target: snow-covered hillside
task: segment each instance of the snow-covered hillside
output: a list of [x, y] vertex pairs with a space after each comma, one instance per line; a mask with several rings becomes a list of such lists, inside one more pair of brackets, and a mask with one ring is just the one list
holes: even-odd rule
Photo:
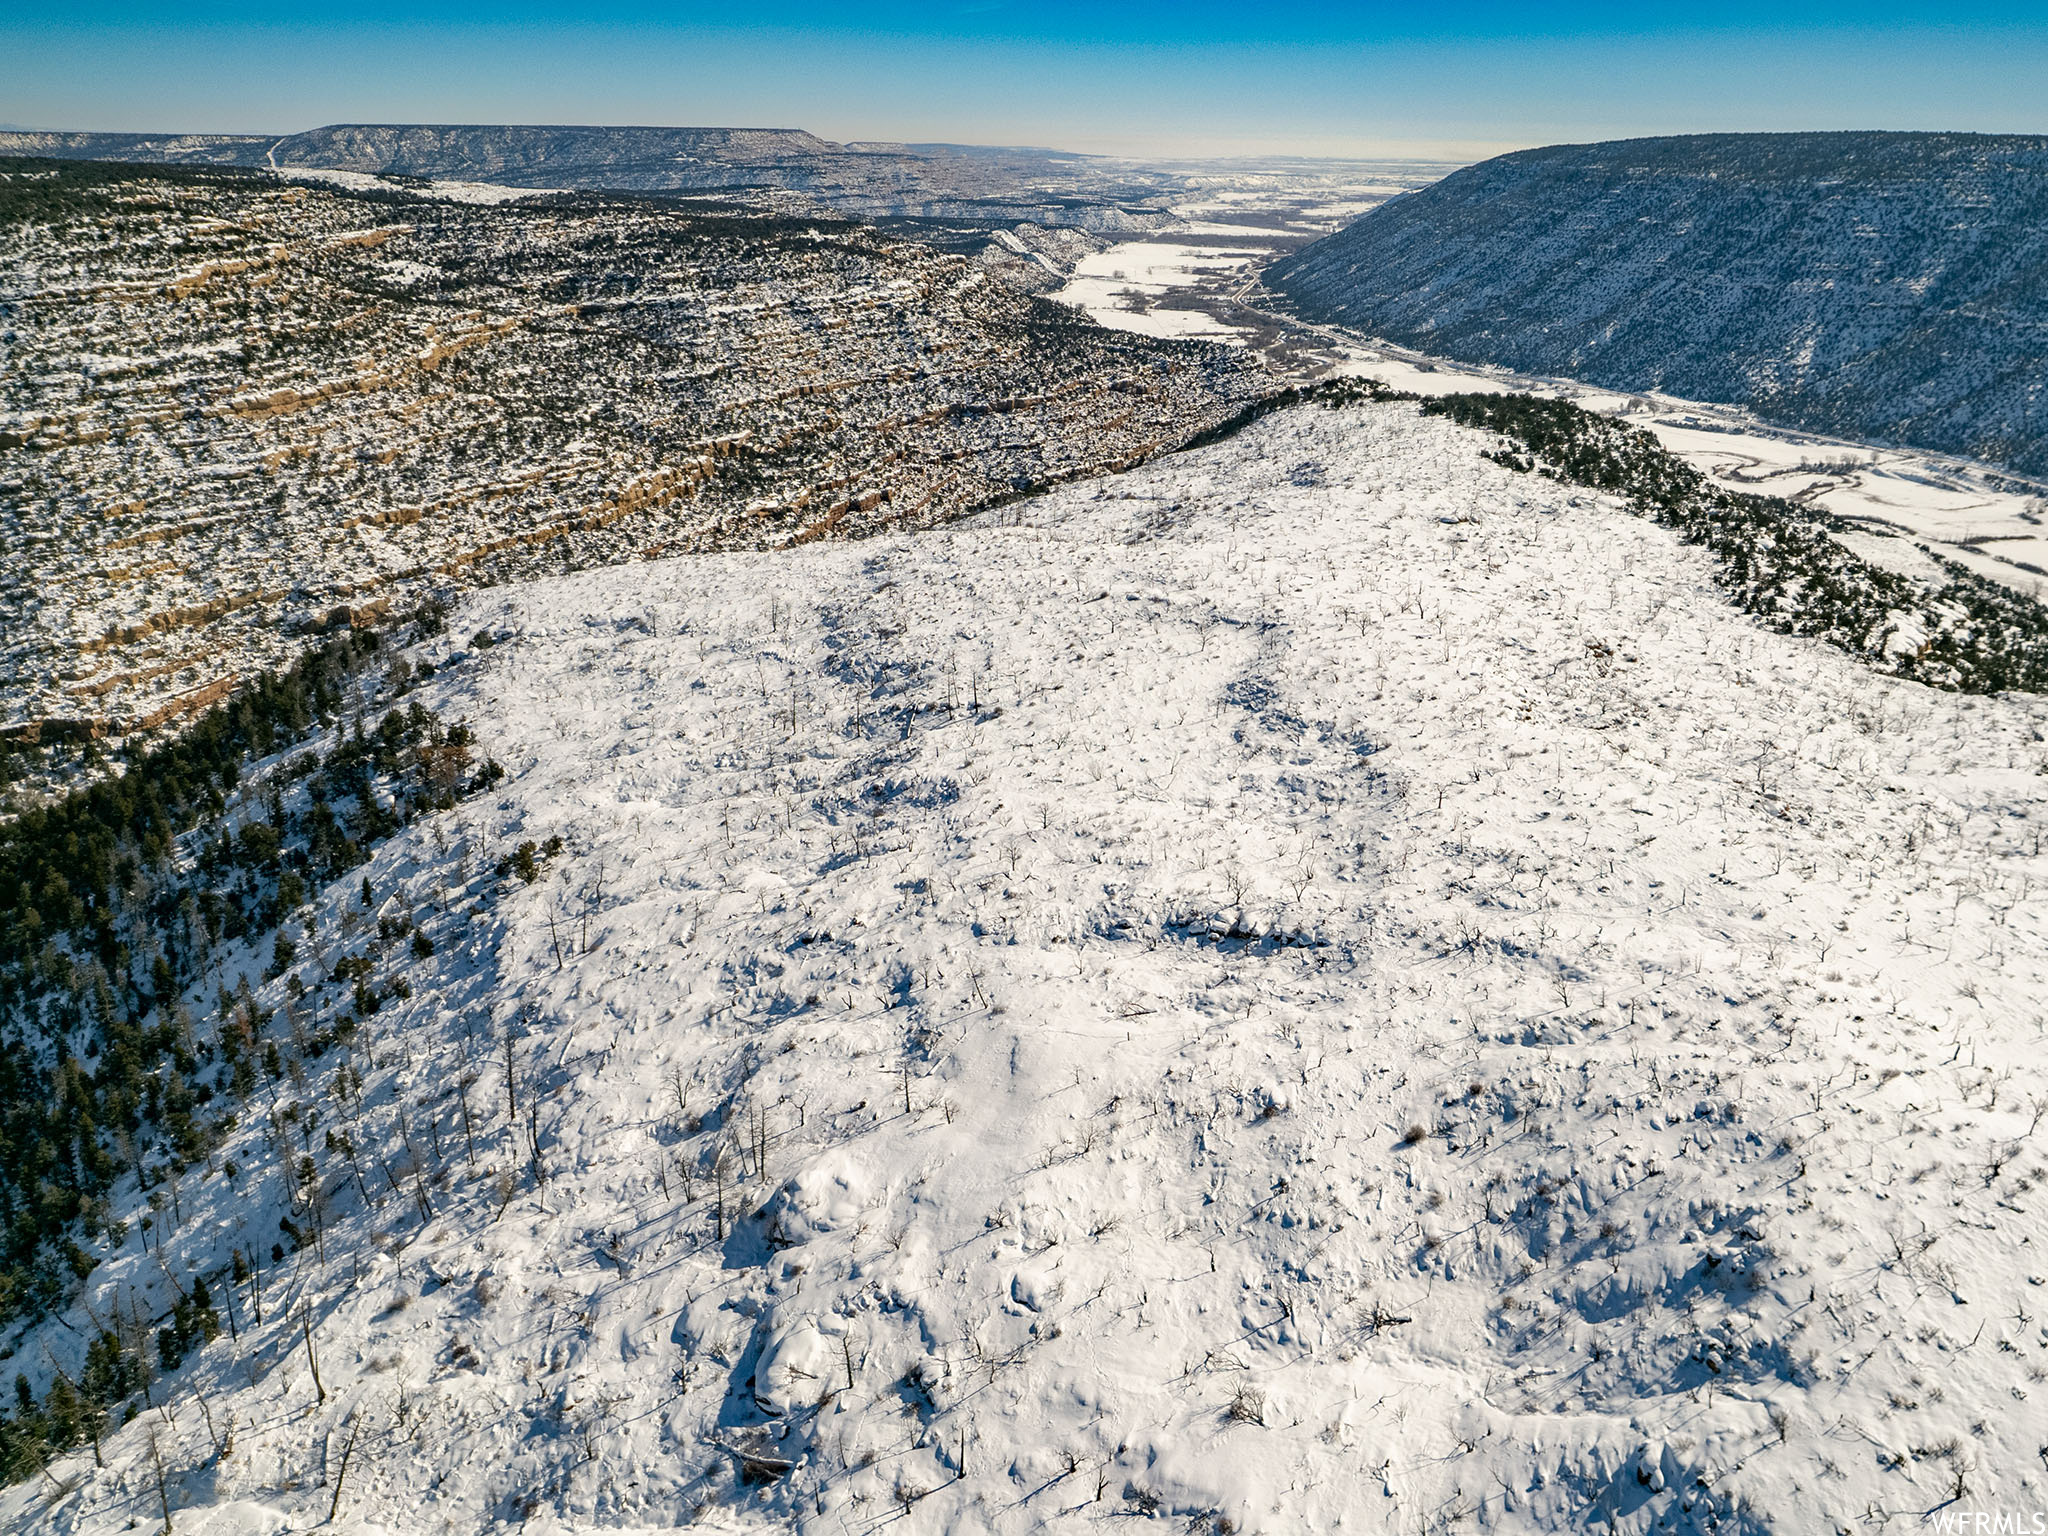
[[[1949, 1510], [2048, 1508], [2048, 1240], [2042, 1014], [2048, 701], [1942, 695], [1752, 625], [1717, 595], [1706, 555], [1611, 503], [1483, 460], [1487, 439], [1401, 404], [1283, 411], [1225, 443], [920, 536], [633, 565], [473, 595], [453, 631], [508, 637], [442, 669], [421, 696], [472, 725], [508, 779], [391, 840], [365, 871], [378, 915], [418, 921], [409, 987], [246, 1124], [227, 1156], [93, 1276], [95, 1316], [162, 1314], [199, 1271], [232, 1321], [123, 1429], [0, 1503], [13, 1530], [186, 1532], [571, 1530], [1086, 1531], [1150, 1513], [1183, 1531], [1849, 1531]], [[369, 940], [356, 883], [327, 892], [300, 971], [310, 985]], [[84, 1307], [16, 1359], [40, 1389], [91, 1332]], [[307, 1246], [268, 1261], [289, 1199]], [[289, 1030], [284, 980], [260, 991]]]
[[1963, 455], [2036, 476], [2048, 471], [2048, 440], [2040, 407], [2048, 288], [2048, 137], [1957, 133], [1812, 132], [1687, 135], [1536, 148], [1499, 156], [1373, 210], [1336, 234], [1276, 263], [1261, 276], [1305, 316], [1468, 362], [1750, 408], [1764, 421], [1826, 434]]

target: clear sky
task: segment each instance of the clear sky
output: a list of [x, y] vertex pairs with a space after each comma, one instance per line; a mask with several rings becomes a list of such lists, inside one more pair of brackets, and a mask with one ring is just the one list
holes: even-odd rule
[[280, 133], [339, 121], [520, 122], [800, 126], [833, 138], [1031, 144], [1140, 155], [1259, 153], [1476, 156], [1530, 143], [1703, 130], [1875, 127], [2048, 132], [2048, 0], [1733, 1], [1677, 6], [1644, 0], [1260, 5], [1257, 0], [901, 0], [836, 6], [788, 0], [717, 5], [575, 0], [360, 0], [304, 9], [287, 0], [195, 0], [175, 5], [58, 0], [0, 7], [0, 122], [10, 126]]

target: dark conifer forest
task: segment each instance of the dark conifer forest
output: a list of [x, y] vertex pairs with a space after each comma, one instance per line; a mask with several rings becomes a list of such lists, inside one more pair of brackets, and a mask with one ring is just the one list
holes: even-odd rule
[[[122, 1179], [138, 1180], [159, 1220], [175, 1220], [180, 1177], [212, 1159], [252, 1093], [352, 1037], [359, 1020], [386, 1001], [366, 956], [344, 955], [284, 1021], [255, 1005], [246, 972], [252, 956], [272, 976], [293, 966], [310, 936], [301, 911], [316, 888], [346, 876], [400, 826], [497, 777], [496, 765], [475, 761], [469, 733], [405, 698], [417, 676], [386, 635], [362, 629], [329, 641], [284, 672], [269, 674], [171, 741], [97, 765], [97, 780], [0, 827], [0, 1165], [0, 1328], [56, 1310], [105, 1253], [131, 1236], [111, 1214], [110, 1193]], [[19, 1379], [11, 1418], [0, 1425], [0, 1476], [29, 1476], [50, 1453], [95, 1439], [106, 1414], [225, 1326], [202, 1276], [164, 1318], [104, 1318], [81, 1380], [60, 1374], [41, 1403]], [[373, 948], [406, 936], [404, 918], [385, 918]]]

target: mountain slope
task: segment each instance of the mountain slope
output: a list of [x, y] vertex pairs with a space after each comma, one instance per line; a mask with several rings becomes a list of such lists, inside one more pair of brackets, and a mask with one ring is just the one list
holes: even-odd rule
[[[315, 903], [299, 964], [257, 990], [279, 1058], [272, 1108], [133, 1221], [76, 1315], [16, 1349], [35, 1393], [80, 1362], [93, 1319], [174, 1319], [204, 1277], [225, 1331], [153, 1386], [155, 1408], [5, 1495], [0, 1513], [43, 1532], [115, 1531], [172, 1509], [180, 1532], [492, 1530], [1117, 1530], [1147, 1513], [1210, 1532], [1416, 1528], [1474, 1518], [1492, 1530], [1826, 1530], [1943, 1504], [2036, 1508], [2046, 1499], [2031, 1405], [2044, 1389], [2041, 996], [2045, 701], [1941, 695], [1749, 622], [1718, 591], [1711, 557], [1612, 502], [1482, 459], [1491, 439], [1396, 404], [1279, 411], [1226, 442], [916, 538], [665, 561], [470, 595], [452, 630], [505, 636], [484, 652], [428, 641], [422, 697], [510, 771], [492, 793], [416, 821]], [[349, 991], [409, 986], [319, 1054]]]
[[0, 742], [168, 723], [317, 643], [321, 629], [403, 610], [447, 587], [668, 549], [844, 536], [893, 520], [935, 520], [995, 497], [1168, 447], [1272, 386], [1253, 366], [1217, 348], [1114, 334], [1011, 291], [975, 261], [842, 221], [707, 216], [649, 200], [594, 197], [498, 207], [279, 184], [265, 174], [0, 161], [0, 553]]
[[1266, 280], [1307, 317], [1345, 325], [1457, 359], [1752, 407], [1766, 419], [1818, 431], [1968, 454], [2038, 474], [2048, 466], [2048, 138], [1946, 134], [1708, 135], [1553, 147], [1500, 156], [1384, 206], [1271, 268]]

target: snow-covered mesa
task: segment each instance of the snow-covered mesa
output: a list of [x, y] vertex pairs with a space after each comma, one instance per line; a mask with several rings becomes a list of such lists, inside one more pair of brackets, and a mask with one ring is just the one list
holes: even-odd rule
[[[1392, 404], [1282, 412], [1230, 441], [919, 536], [637, 564], [472, 595], [450, 634], [510, 637], [441, 669], [436, 707], [468, 718], [511, 776], [489, 796], [413, 825], [366, 869], [381, 910], [418, 913], [436, 951], [356, 1039], [354, 1092], [314, 1079], [302, 1094], [357, 1139], [366, 1182], [332, 1151], [326, 1242], [262, 1269], [263, 1321], [206, 1347], [173, 1419], [155, 1411], [5, 1496], [14, 1527], [62, 1534], [151, 1524], [167, 1498], [181, 1534], [349, 1530], [1086, 1531], [1153, 1513], [1181, 1531], [1841, 1531], [1949, 1511], [2048, 1508], [2048, 1225], [2041, 1214], [2048, 702], [1941, 695], [1751, 625], [1716, 594], [1706, 556], [1608, 501], [1486, 462], [1484, 438]], [[162, 1266], [133, 1239], [95, 1286], [168, 1303], [164, 1276], [274, 1242], [285, 1186], [265, 1127], [232, 1147], [240, 1179], [191, 1180]], [[493, 868], [522, 842], [561, 837], [531, 885]], [[404, 1169], [401, 1126], [424, 1179], [386, 1187], [371, 1152]], [[333, 943], [355, 884], [327, 894], [317, 932]]]

